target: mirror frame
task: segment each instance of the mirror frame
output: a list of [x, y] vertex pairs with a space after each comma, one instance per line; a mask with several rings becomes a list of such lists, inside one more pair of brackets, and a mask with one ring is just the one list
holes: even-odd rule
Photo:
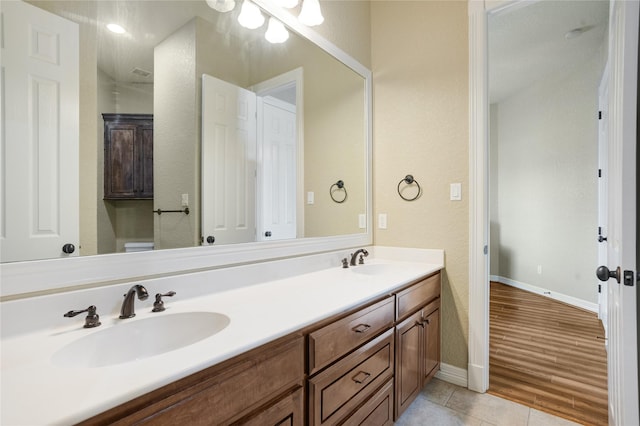
[[0, 265], [0, 275], [2, 282], [0, 289], [0, 301], [10, 300], [44, 294], [62, 292], [160, 276], [184, 274], [190, 272], [272, 260], [371, 245], [373, 240], [372, 221], [372, 72], [340, 48], [311, 29], [301, 24], [292, 14], [276, 5], [273, 0], [254, 0], [266, 13], [280, 20], [292, 30], [320, 48], [364, 78], [365, 150], [366, 174], [365, 178], [367, 227], [365, 233], [328, 237], [306, 238], [268, 242], [260, 242], [215, 246], [205, 246], [134, 253], [123, 253], [56, 259], [7, 263]]

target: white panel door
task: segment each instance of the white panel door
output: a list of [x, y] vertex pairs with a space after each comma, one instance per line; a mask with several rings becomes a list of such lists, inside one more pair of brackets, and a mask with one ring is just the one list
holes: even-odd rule
[[296, 163], [297, 159], [296, 146], [296, 110], [295, 106], [271, 97], [266, 97], [259, 100], [259, 121], [261, 129], [260, 157], [258, 174], [260, 183], [260, 222], [258, 233], [258, 241], [296, 238], [296, 188], [297, 182]]
[[[79, 160], [79, 41], [77, 24], [25, 3], [16, 1], [3, 1], [1, 5], [3, 45], [1, 63], [2, 129], [1, 194], [1, 262], [73, 256], [78, 254], [79, 232], [79, 182], [78, 178]], [[71, 244], [75, 247], [72, 253], [63, 252], [64, 244]]]
[[203, 244], [223, 244], [249, 242], [255, 241], [256, 225], [255, 213], [256, 185], [256, 95], [252, 92], [208, 75], [203, 75], [202, 96], [202, 228]]
[[606, 265], [612, 272], [620, 267], [620, 282], [612, 278], [608, 280], [608, 360], [609, 424], [615, 426], [640, 425], [638, 363], [637, 304], [638, 290], [636, 258], [637, 194], [636, 182], [637, 136], [638, 40], [640, 10], [638, 1], [613, 0], [610, 7], [609, 73], [608, 174], [608, 261]]

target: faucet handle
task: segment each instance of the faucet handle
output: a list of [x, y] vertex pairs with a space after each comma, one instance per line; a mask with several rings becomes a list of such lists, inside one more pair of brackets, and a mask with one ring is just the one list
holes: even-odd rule
[[172, 297], [177, 293], [174, 291], [170, 291], [164, 294], [158, 293], [155, 296], [155, 301], [153, 307], [152, 312], [161, 312], [165, 310], [166, 309], [164, 306], [164, 301], [162, 301], [162, 297]]
[[99, 320], [99, 315], [97, 314], [97, 310], [96, 306], [92, 305], [86, 309], [82, 310], [73, 310], [68, 312], [63, 315], [65, 317], [74, 317], [82, 313], [87, 312], [88, 314], [85, 319], [85, 323], [84, 328], [92, 328], [100, 326], [102, 324]]
[[341, 262], [342, 262], [342, 268], [347, 268], [349, 267], [348, 263], [348, 259], [346, 257], [344, 258], [343, 258]]
[[361, 254], [359, 257], [359, 262], [357, 262], [361, 265], [364, 264], [364, 258], [366, 255]]

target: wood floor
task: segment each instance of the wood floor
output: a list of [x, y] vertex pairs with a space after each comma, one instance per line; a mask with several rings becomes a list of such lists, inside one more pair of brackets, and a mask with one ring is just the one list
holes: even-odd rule
[[490, 382], [489, 393], [586, 425], [607, 425], [607, 374], [606, 353], [604, 345], [604, 332], [596, 314], [538, 295], [492, 281], [490, 296]]

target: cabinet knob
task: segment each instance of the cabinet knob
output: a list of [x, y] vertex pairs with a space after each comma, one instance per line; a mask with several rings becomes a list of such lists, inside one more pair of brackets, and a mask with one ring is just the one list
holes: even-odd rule
[[355, 327], [352, 328], [353, 331], [357, 333], [363, 333], [367, 331], [370, 327], [370, 325], [366, 324], [360, 324]]
[[69, 243], [68, 243], [64, 245], [63, 244], [62, 251], [67, 254], [71, 254], [75, 251], [75, 247], [73, 244]]

